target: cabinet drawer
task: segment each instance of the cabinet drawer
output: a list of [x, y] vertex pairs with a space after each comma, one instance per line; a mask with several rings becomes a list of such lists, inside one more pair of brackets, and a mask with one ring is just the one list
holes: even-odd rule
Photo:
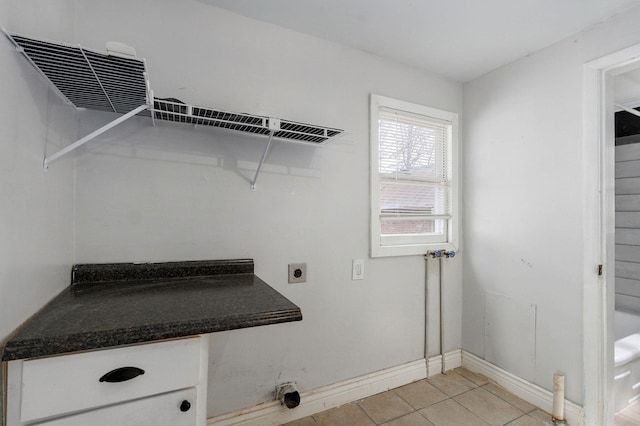
[[[200, 349], [200, 338], [185, 339], [148, 344], [24, 361], [22, 371], [21, 421], [26, 422], [67, 413], [71, 413], [194, 386], [199, 383]], [[105, 374], [124, 367], [133, 367], [145, 371], [141, 375], [119, 382], [99, 381]]]
[[[138, 426], [142, 425], [165, 426], [192, 426], [196, 424], [196, 388], [190, 388], [183, 390], [159, 395], [97, 409], [74, 415], [36, 424], [39, 426]], [[189, 407], [184, 406], [185, 400]]]

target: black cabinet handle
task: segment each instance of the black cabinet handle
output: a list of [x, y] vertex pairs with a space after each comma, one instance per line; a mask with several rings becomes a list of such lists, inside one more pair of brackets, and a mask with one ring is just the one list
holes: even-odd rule
[[139, 368], [135, 367], [122, 367], [113, 370], [103, 375], [99, 380], [99, 382], [108, 382], [112, 383], [128, 381], [136, 377], [145, 373], [145, 371]]
[[191, 404], [189, 401], [185, 400], [183, 400], [179, 408], [180, 408], [180, 411], [185, 412], [189, 411], [190, 407], [191, 409]]

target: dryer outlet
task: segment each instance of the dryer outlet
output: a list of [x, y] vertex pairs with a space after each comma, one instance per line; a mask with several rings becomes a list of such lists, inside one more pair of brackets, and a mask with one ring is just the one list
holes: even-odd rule
[[288, 283], [302, 283], [306, 282], [307, 278], [307, 263], [293, 263], [288, 265]]

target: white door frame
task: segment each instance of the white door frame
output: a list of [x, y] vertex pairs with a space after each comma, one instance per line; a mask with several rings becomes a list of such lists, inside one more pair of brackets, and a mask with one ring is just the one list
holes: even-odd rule
[[[615, 252], [615, 198], [614, 177], [615, 167], [613, 81], [615, 75], [640, 65], [640, 45], [635, 45], [584, 64], [583, 130], [584, 148], [583, 152], [584, 200], [583, 324], [583, 370], [585, 425], [596, 426], [613, 424], [614, 397], [613, 393], [614, 341], [613, 319], [615, 295]], [[602, 265], [602, 275], [598, 275], [598, 265]]]

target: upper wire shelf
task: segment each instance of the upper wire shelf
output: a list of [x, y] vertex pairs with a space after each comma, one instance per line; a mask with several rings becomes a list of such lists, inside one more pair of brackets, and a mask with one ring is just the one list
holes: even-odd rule
[[155, 120], [167, 121], [229, 129], [240, 132], [268, 136], [268, 142], [251, 186], [255, 190], [255, 183], [273, 139], [319, 145], [344, 135], [343, 130], [271, 117], [242, 113], [229, 112], [211, 108], [186, 104], [174, 98], [155, 98], [149, 84], [145, 60], [132, 57], [106, 53], [62, 43], [36, 39], [2, 30], [16, 47], [62, 97], [77, 108], [114, 112], [124, 115], [79, 140], [44, 159], [44, 168], [57, 159], [135, 115], [149, 116], [155, 124]]
[[49, 81], [66, 99], [76, 107], [102, 111], [109, 111], [124, 114], [148, 102], [145, 61], [135, 58], [126, 58], [93, 51], [85, 48], [29, 38], [16, 34], [7, 34], [18, 49]]

